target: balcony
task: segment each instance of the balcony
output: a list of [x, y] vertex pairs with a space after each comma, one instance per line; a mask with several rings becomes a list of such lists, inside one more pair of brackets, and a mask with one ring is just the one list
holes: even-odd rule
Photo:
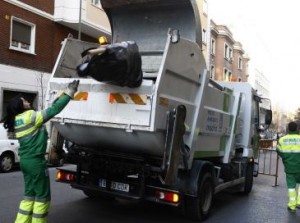
[[111, 30], [110, 26], [109, 21], [103, 9], [97, 5], [92, 5], [91, 1], [85, 0], [74, 0], [70, 1], [62, 0], [55, 0], [54, 17], [54, 21], [62, 25], [70, 28], [76, 30], [81, 30], [81, 32], [93, 37], [97, 38], [102, 35], [109, 36], [111, 35]]

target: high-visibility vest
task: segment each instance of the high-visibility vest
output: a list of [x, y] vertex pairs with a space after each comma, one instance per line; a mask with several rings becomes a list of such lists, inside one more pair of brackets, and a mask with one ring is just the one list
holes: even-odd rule
[[277, 149], [278, 154], [282, 157], [282, 160], [285, 168], [285, 172], [288, 173], [299, 173], [300, 175], [300, 135], [298, 134], [289, 134], [285, 136], [280, 138], [278, 142]]
[[37, 133], [38, 130], [46, 120], [46, 113], [45, 109], [44, 111], [37, 112], [33, 110], [28, 110], [16, 116], [15, 121], [15, 134], [17, 139], [21, 140], [25, 138], [29, 137]]

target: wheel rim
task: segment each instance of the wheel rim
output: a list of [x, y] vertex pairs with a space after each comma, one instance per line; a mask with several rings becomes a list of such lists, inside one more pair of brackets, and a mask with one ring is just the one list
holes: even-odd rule
[[6, 157], [3, 157], [1, 164], [2, 168], [4, 171], [8, 171], [11, 170], [12, 166], [12, 161], [11, 157], [7, 156], [4, 156]]
[[212, 201], [212, 187], [209, 181], [206, 181], [203, 186], [203, 191], [202, 189], [201, 197], [204, 199], [200, 199], [200, 206], [203, 212], [203, 213], [207, 213], [209, 211]]

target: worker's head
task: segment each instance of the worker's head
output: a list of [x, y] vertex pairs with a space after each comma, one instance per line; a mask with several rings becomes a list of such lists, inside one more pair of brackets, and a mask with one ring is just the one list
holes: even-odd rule
[[30, 109], [30, 103], [25, 99], [21, 96], [18, 96], [10, 100], [7, 106], [6, 113], [6, 115], [4, 119], [4, 127], [9, 130], [7, 131], [13, 132], [14, 130], [14, 124], [15, 116], [25, 111], [26, 110]]
[[297, 132], [298, 131], [298, 127], [297, 123], [292, 121], [292, 123], [291, 121], [288, 125], [288, 131], [291, 132]]
[[[25, 110], [25, 107], [27, 107], [27, 103], [26, 102], [27, 102], [23, 97], [19, 96], [18, 96], [14, 98], [9, 101], [7, 108], [7, 113], [13, 115], [17, 115], [21, 113]], [[26, 103], [26, 105], [24, 104]]]

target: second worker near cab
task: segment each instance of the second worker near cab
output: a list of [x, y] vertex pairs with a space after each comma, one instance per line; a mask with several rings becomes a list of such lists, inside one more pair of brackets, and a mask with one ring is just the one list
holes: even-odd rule
[[288, 125], [288, 134], [278, 139], [277, 150], [278, 154], [282, 159], [283, 164], [286, 175], [286, 185], [287, 183], [289, 201], [287, 207], [289, 211], [294, 212], [296, 211], [296, 207], [300, 209], [300, 186], [297, 191], [297, 184], [300, 184], [300, 138], [298, 126], [296, 122], [290, 122]]

